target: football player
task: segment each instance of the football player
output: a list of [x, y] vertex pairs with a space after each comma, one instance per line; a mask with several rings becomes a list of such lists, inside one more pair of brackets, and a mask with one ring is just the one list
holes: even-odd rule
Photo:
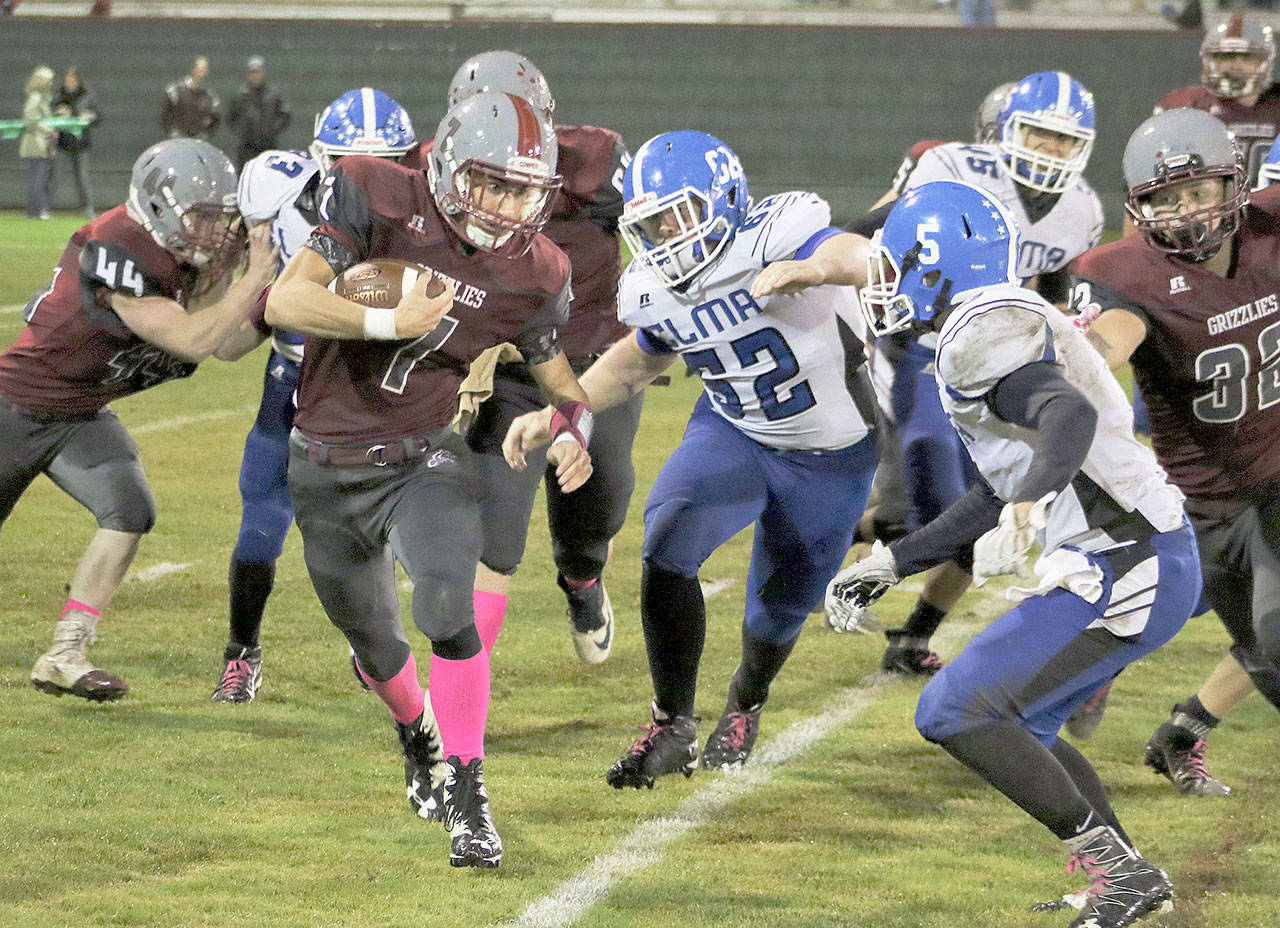
[[41, 691], [98, 700], [118, 700], [130, 689], [123, 679], [93, 666], [84, 652], [96, 638], [99, 619], [123, 580], [143, 535], [154, 525], [155, 509], [134, 442], [107, 404], [169, 380], [191, 376], [197, 364], [212, 355], [231, 361], [255, 347], [263, 338], [250, 316], [277, 268], [268, 229], [248, 233], [248, 270], [233, 284], [232, 278], [246, 244], [236, 201], [236, 173], [229, 159], [207, 141], [173, 138], [147, 149], [133, 165], [127, 202], [104, 213], [71, 236], [48, 288], [25, 308], [26, 329], [0, 357], [0, 509], [1, 523], [33, 480], [43, 472], [95, 516], [99, 526], [77, 568], [50, 650], [36, 661], [30, 680]]
[[[790, 192], [752, 204], [741, 163], [725, 143], [698, 131], [661, 134], [643, 144], [625, 173], [622, 233], [636, 258], [622, 276], [618, 314], [635, 332], [612, 346], [582, 377], [593, 408], [609, 408], [633, 396], [680, 357], [705, 383], [680, 445], [667, 460], [646, 501], [640, 612], [654, 690], [650, 726], [606, 775], [614, 788], [652, 786], [656, 777], [680, 771], [690, 776], [698, 758], [694, 692], [705, 632], [705, 608], [697, 572], [713, 551], [749, 525], [757, 526], [747, 584], [741, 662], [729, 684], [727, 705], [701, 752], [703, 768], [742, 765], [752, 752], [769, 690], [829, 579], [839, 567], [865, 503], [875, 465], [874, 402], [864, 365], [855, 296], [850, 288], [824, 287], [798, 297], [755, 298], [747, 289], [753, 277], [770, 262], [820, 253], [833, 230], [828, 205], [813, 193]], [[503, 446], [513, 467], [523, 467], [527, 451], [548, 439], [555, 418], [548, 408], [516, 419]]]
[[1200, 83], [1167, 92], [1155, 106], [1155, 112], [1177, 108], [1193, 108], [1207, 111], [1225, 123], [1242, 152], [1251, 185], [1258, 183], [1260, 165], [1266, 160], [1280, 125], [1280, 86], [1273, 82], [1276, 48], [1272, 27], [1257, 19], [1236, 12], [1207, 30], [1199, 51], [1202, 68]]
[[[1093, 146], [1095, 115], [1092, 94], [1067, 73], [1050, 71], [1030, 74], [1007, 89], [997, 120], [1000, 135], [997, 142], [941, 145], [924, 152], [906, 182], [907, 189], [938, 179], [962, 180], [988, 190], [1014, 215], [1022, 232], [1015, 270], [1022, 282], [1055, 302], [1065, 302], [1068, 261], [1099, 242], [1103, 219], [1100, 201], [1082, 176]], [[901, 332], [876, 341], [876, 384], [887, 383], [892, 415], [898, 431], [908, 499], [908, 529], [927, 524], [964, 493], [973, 473], [959, 438], [945, 422], [932, 371], [936, 335]], [[888, 645], [882, 659], [883, 670], [932, 676], [942, 665], [928, 641], [969, 585], [968, 553], [962, 552], [958, 561], [941, 564], [925, 577], [925, 587], [903, 626], [887, 631]], [[856, 230], [868, 235], [884, 217], [885, 206], [858, 224]]]
[[1225, 795], [1229, 790], [1205, 769], [1205, 743], [1213, 727], [1254, 687], [1280, 709], [1280, 382], [1275, 374], [1280, 328], [1276, 320], [1280, 249], [1280, 188], [1249, 193], [1245, 161], [1223, 122], [1199, 109], [1172, 109], [1148, 119], [1132, 133], [1122, 164], [1128, 193], [1126, 210], [1140, 233], [1088, 252], [1075, 262], [1072, 306], [1113, 369], [1128, 360], [1150, 406], [1154, 449], [1175, 483], [1183, 490], [1199, 542], [1206, 599], [1226, 626], [1234, 645], [1195, 695], [1178, 704], [1146, 745], [1145, 762], [1191, 795]]
[[[380, 158], [351, 155], [337, 163], [320, 184], [320, 225], [285, 269], [267, 301], [267, 322], [308, 336], [300, 374], [288, 474], [308, 571], [327, 615], [347, 637], [365, 681], [389, 708], [404, 750], [407, 794], [415, 812], [422, 808], [433, 787], [443, 784], [443, 817], [451, 834], [450, 863], [456, 866], [497, 867], [503, 845], [491, 817], [482, 766], [490, 687], [489, 657], [476, 630], [471, 592], [482, 545], [477, 478], [469, 450], [451, 426], [458, 404], [458, 388], [470, 362], [491, 346], [510, 340], [557, 411], [557, 441], [547, 454], [566, 492], [589, 478], [590, 409], [556, 337], [570, 298], [568, 259], [541, 232], [559, 185], [554, 128], [522, 96], [483, 92], [450, 109], [437, 128], [427, 173]], [[429, 268], [393, 308], [366, 307], [327, 289], [334, 278], [356, 263], [380, 258], [402, 259]], [[413, 623], [431, 642], [429, 705], [400, 621], [394, 562], [399, 562], [413, 583]], [[443, 280], [440, 293], [428, 295], [428, 285]]]
[[[239, 480], [243, 516], [228, 572], [230, 633], [223, 655], [224, 668], [212, 695], [214, 702], [252, 702], [262, 680], [262, 655], [259, 634], [266, 602], [274, 586], [275, 568], [294, 514], [286, 479], [289, 435], [295, 410], [293, 398], [303, 349], [303, 336], [274, 328], [258, 414], [246, 439]], [[262, 153], [246, 163], [240, 178], [236, 199], [248, 225], [267, 224], [283, 265], [304, 245], [318, 221], [316, 196], [320, 181], [340, 156], [357, 153], [392, 159], [401, 158], [417, 146], [410, 117], [397, 102], [379, 90], [366, 87], [346, 91], [316, 116], [314, 139], [308, 152], [275, 150]]]
[[[596, 416], [590, 448], [593, 472], [585, 486], [565, 495], [540, 450], [530, 452], [526, 470], [514, 472], [502, 457], [502, 442], [511, 421], [518, 415], [541, 408], [544, 398], [524, 363], [498, 362], [491, 383], [492, 395], [478, 409], [466, 435], [485, 485], [482, 519], [485, 546], [478, 566], [474, 598], [477, 626], [486, 650], [491, 651], [507, 612], [509, 586], [523, 554], [538, 483], [544, 482], [557, 583], [567, 596], [570, 631], [578, 659], [598, 665], [609, 656], [614, 630], [613, 608], [601, 577], [611, 551], [611, 539], [622, 527], [635, 483], [631, 452], [643, 402], [642, 392]], [[573, 296], [569, 317], [559, 329], [560, 343], [574, 370], [582, 373], [606, 348], [629, 331], [616, 317], [616, 298], [620, 267], [618, 220], [622, 210], [621, 180], [630, 156], [618, 134], [606, 128], [557, 124], [558, 172], [563, 178], [544, 232], [571, 259]], [[529, 60], [511, 51], [497, 50], [475, 55], [458, 68], [447, 95], [452, 106], [483, 90], [520, 94], [550, 119], [555, 105], [544, 76]]]
[[840, 260], [825, 268], [815, 261], [775, 265], [763, 272], [753, 291], [776, 292], [794, 284], [846, 283], [866, 278], [860, 299], [871, 331], [884, 336], [910, 327], [937, 334], [934, 371], [945, 411], [982, 477], [936, 520], [862, 559], [836, 576], [827, 591], [828, 622], [839, 631], [856, 624], [867, 605], [904, 578], [972, 547], [976, 580], [1018, 572], [1037, 540], [1043, 551], [1029, 586], [1010, 591], [1018, 605], [980, 633], [924, 687], [915, 715], [916, 727], [1064, 841], [1074, 870], [1082, 867], [1094, 881], [1075, 928], [1120, 928], [1157, 909], [1172, 896], [1167, 875], [1139, 855], [1117, 820], [1094, 769], [1058, 732], [1071, 712], [1105, 680], [1171, 638], [1187, 620], [1201, 593], [1194, 536], [1182, 509], [1182, 495], [1167, 479], [1151, 451], [1134, 438], [1128, 398], [1084, 336], [1050, 302], [1020, 286], [1017, 221], [998, 196], [970, 184], [937, 180], [911, 189], [897, 203], [872, 242], [850, 235]]

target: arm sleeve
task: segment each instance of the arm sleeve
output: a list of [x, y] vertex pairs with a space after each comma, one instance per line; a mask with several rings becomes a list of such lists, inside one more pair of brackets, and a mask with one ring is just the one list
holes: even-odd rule
[[1122, 309], [1138, 317], [1143, 323], [1145, 328], [1149, 330], [1150, 326], [1146, 310], [1140, 305], [1126, 298], [1108, 286], [1076, 273], [1073, 266], [1072, 282], [1067, 313], [1078, 318], [1077, 327], [1086, 328], [1100, 313], [1110, 309]]
[[889, 546], [901, 577], [908, 576], [949, 560], [966, 557], [974, 541], [997, 524], [1003, 504], [985, 481], [979, 480], [967, 493], [926, 526], [893, 542]]
[[895, 199], [867, 213], [853, 223], [849, 230], [868, 239], [883, 226], [896, 201]]
[[1026, 477], [1011, 502], [1035, 501], [1052, 491], [1062, 491], [1080, 470], [1091, 446], [1097, 420], [1096, 410], [1084, 395], [1066, 379], [1056, 365], [1042, 362], [1026, 365], [1003, 378], [988, 395], [988, 405], [1000, 419], [1035, 431], [1032, 460]]
[[547, 298], [542, 306], [526, 324], [513, 340], [527, 364], [536, 365], [552, 360], [560, 351], [557, 328], [567, 319], [569, 304], [572, 298], [571, 286], [567, 278], [559, 293]]

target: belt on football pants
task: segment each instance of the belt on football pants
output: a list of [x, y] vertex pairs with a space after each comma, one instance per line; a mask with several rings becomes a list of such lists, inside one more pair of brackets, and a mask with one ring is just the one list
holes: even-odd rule
[[335, 466], [387, 466], [421, 458], [434, 448], [438, 448], [446, 436], [453, 433], [447, 428], [423, 435], [389, 439], [385, 442], [356, 445], [334, 444], [316, 441], [305, 437], [295, 427], [290, 436], [290, 444], [307, 460], [314, 463]]

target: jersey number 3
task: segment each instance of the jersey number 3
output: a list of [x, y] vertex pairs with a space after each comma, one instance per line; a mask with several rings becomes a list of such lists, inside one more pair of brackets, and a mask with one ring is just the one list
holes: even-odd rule
[[[1197, 380], [1212, 381], [1213, 390], [1194, 399], [1193, 408], [1196, 417], [1203, 422], [1218, 424], [1232, 422], [1242, 418], [1246, 411], [1250, 362], [1249, 353], [1242, 344], [1232, 343], [1203, 351], [1196, 359], [1195, 367]], [[1264, 329], [1257, 338], [1261, 363], [1257, 378], [1258, 410], [1265, 409], [1280, 401], [1280, 323], [1275, 323]]]
[[[752, 389], [767, 420], [775, 421], [798, 415], [814, 406], [816, 402], [808, 380], [803, 380], [791, 387], [787, 398], [781, 398], [778, 391], [781, 386], [799, 373], [799, 366], [794, 354], [780, 332], [773, 328], [764, 328], [735, 339], [729, 345], [739, 366], [745, 368], [758, 362], [762, 353], [774, 362], [772, 368], [753, 378]], [[684, 358], [688, 366], [699, 371], [707, 388], [713, 395], [722, 412], [730, 418], [741, 419], [745, 414], [742, 401], [730, 380], [724, 378], [727, 368], [714, 348], [685, 353]]]

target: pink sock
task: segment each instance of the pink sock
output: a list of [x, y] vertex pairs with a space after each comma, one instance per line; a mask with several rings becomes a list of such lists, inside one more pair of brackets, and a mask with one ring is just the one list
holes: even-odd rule
[[373, 690], [388, 707], [392, 716], [401, 724], [411, 724], [422, 714], [425, 703], [425, 694], [418, 681], [416, 661], [411, 652], [403, 668], [388, 681], [376, 681], [362, 671], [363, 675]]
[[490, 697], [490, 673], [488, 653], [483, 649], [473, 657], [463, 660], [447, 660], [433, 654], [430, 663], [430, 694], [431, 704], [439, 726], [446, 756], [457, 756], [463, 764], [476, 757], [484, 757], [484, 736]]
[[491, 653], [505, 618], [509, 596], [505, 594], [473, 590], [473, 603], [477, 630], [486, 653]]
[[75, 611], [79, 611], [87, 613], [96, 618], [100, 618], [101, 614], [100, 610], [82, 602], [69, 598], [66, 603], [59, 618], [59, 622], [66, 617], [69, 612]]

